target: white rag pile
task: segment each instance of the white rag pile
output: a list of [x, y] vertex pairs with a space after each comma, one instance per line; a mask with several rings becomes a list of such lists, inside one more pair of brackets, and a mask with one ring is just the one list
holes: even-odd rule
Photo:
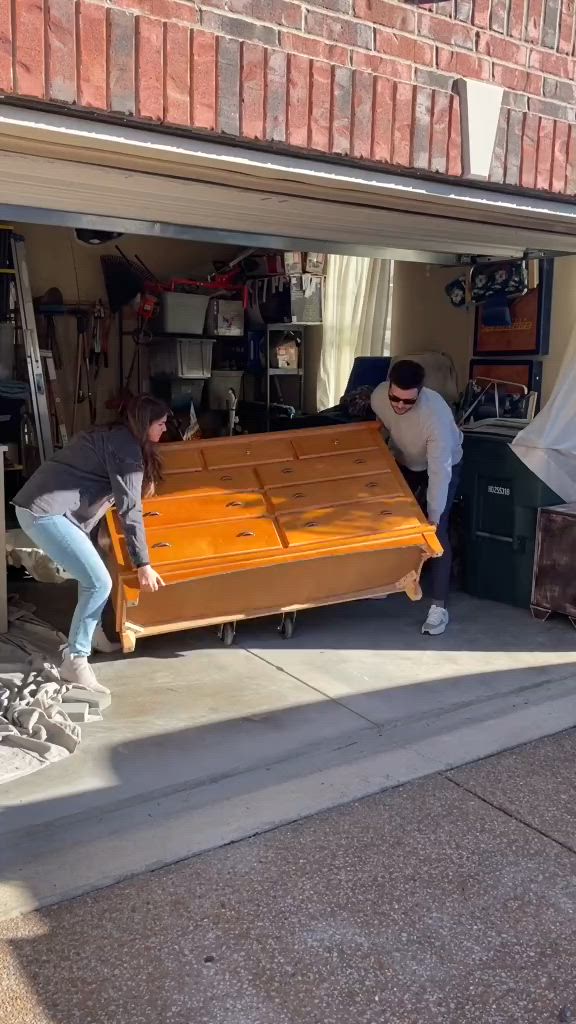
[[58, 651], [66, 638], [30, 613], [30, 607], [17, 601], [9, 603], [9, 632], [0, 637], [0, 784], [28, 774], [73, 754], [81, 740], [81, 729], [70, 716], [79, 706], [78, 702], [85, 700], [86, 710], [90, 709], [92, 719], [100, 717], [98, 709], [103, 703], [100, 696], [88, 690], [79, 692], [79, 687], [62, 683], [54, 663], [58, 658]]

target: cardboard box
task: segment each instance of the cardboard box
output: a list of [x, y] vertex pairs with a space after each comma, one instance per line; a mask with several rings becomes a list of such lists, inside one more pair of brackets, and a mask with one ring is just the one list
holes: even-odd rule
[[207, 334], [214, 337], [239, 337], [244, 335], [244, 309], [242, 301], [218, 299], [212, 299], [209, 306], [206, 323]]

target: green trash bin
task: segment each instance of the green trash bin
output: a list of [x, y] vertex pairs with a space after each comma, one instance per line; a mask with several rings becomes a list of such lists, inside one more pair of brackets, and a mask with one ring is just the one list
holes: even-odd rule
[[495, 427], [493, 432], [465, 432], [461, 494], [463, 502], [464, 540], [463, 550], [465, 591], [471, 595], [526, 608], [530, 608], [537, 516], [539, 507], [563, 503], [562, 499], [542, 482], [519, 458], [510, 446], [515, 432], [508, 429], [499, 434]]

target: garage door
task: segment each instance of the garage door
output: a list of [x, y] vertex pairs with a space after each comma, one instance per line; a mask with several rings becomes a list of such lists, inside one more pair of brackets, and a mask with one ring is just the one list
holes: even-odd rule
[[463, 186], [424, 181], [209, 142], [192, 140], [158, 132], [108, 125], [0, 106], [0, 176], [3, 202], [0, 213], [4, 219], [108, 227], [136, 233], [169, 235], [275, 248], [309, 249], [401, 258], [440, 258], [445, 254], [510, 256], [526, 251], [545, 254], [576, 253], [576, 209], [574, 205]]

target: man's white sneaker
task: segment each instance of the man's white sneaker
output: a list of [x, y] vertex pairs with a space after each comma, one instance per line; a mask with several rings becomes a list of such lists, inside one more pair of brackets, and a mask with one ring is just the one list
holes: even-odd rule
[[59, 670], [60, 677], [63, 682], [70, 683], [78, 687], [106, 694], [110, 694], [110, 690], [106, 687], [99, 683], [86, 657], [82, 656], [74, 656], [70, 654], [68, 646], [63, 649], [63, 660]]
[[121, 643], [110, 641], [102, 626], [99, 624], [96, 628], [93, 636], [92, 647], [94, 652], [105, 654], [110, 654], [121, 650]]
[[449, 614], [445, 608], [437, 605], [431, 605], [427, 618], [422, 627], [422, 634], [426, 634], [434, 636], [443, 634], [449, 622]]

